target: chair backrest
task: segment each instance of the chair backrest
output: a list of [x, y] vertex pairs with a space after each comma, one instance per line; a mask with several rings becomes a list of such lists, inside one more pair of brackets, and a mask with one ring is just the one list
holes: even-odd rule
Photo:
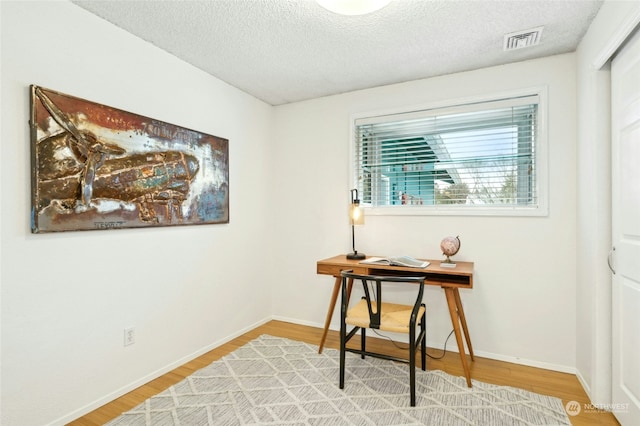
[[[423, 299], [425, 276], [373, 275], [366, 275], [354, 273], [350, 270], [341, 272], [342, 280], [351, 279], [363, 282], [362, 283], [365, 296], [363, 298], [367, 303], [370, 320], [370, 328], [376, 329], [380, 329], [380, 323], [383, 299], [382, 290], [382, 283], [386, 282], [397, 283], [408, 283], [417, 285], [417, 295], [412, 310], [411, 321], [414, 325]], [[370, 283], [373, 289], [370, 289]]]

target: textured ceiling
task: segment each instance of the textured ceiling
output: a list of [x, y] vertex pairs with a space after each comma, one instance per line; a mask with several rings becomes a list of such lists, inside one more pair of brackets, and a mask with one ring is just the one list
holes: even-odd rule
[[[326, 10], [311, 0], [102, 1], [98, 0], [75, 0], [74, 3], [218, 78], [272, 105], [278, 105], [356, 90], [464, 71], [574, 51], [601, 5], [603, 0], [519, 0], [501, 1], [473, 0], [395, 0], [378, 12], [360, 16], [340, 16]], [[503, 50], [504, 34], [544, 26], [539, 45], [507, 52]]]

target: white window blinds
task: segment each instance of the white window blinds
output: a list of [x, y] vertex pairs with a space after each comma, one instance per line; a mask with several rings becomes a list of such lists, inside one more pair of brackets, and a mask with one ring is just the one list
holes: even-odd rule
[[360, 192], [363, 204], [375, 207], [390, 206], [433, 206], [454, 205], [461, 207], [489, 206], [534, 207], [538, 204], [536, 147], [539, 95], [534, 95], [444, 108], [355, 119], [354, 157], [355, 183]]

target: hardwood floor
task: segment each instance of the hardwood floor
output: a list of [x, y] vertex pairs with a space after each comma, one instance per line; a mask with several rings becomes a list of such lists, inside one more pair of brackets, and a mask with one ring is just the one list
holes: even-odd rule
[[[322, 329], [277, 321], [271, 321], [215, 349], [78, 419], [70, 423], [71, 426], [89, 426], [102, 425], [139, 404], [150, 397], [161, 392], [194, 372], [240, 347], [262, 334], [268, 334], [318, 345], [322, 334]], [[470, 362], [472, 378], [483, 382], [517, 387], [538, 393], [561, 398], [564, 404], [570, 401], [577, 401], [582, 409], [578, 415], [569, 417], [574, 426], [599, 425], [619, 425], [612, 413], [587, 409], [590, 402], [575, 375], [530, 367], [483, 358], [476, 357], [475, 362]], [[441, 360], [427, 359], [427, 369], [438, 369], [457, 376], [464, 376], [458, 353], [448, 352]], [[370, 348], [379, 350], [383, 348], [391, 354], [401, 354], [406, 353], [384, 339], [371, 339]], [[324, 348], [339, 348], [338, 332], [329, 331]], [[435, 357], [440, 357], [441, 351], [428, 348], [427, 353]]]

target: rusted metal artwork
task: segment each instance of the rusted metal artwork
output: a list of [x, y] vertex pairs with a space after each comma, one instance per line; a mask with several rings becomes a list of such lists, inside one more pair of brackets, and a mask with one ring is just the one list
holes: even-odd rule
[[31, 214], [31, 233], [220, 223], [229, 223], [228, 140], [67, 95], [37, 86], [31, 86], [32, 209]]

